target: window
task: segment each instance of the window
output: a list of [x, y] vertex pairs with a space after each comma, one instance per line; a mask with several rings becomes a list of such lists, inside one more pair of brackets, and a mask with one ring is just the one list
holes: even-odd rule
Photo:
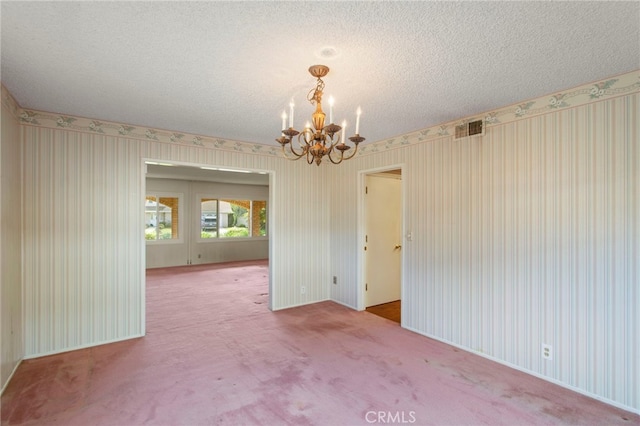
[[217, 220], [218, 216], [217, 214], [218, 210], [218, 201], [215, 199], [203, 198], [201, 201], [201, 238], [205, 239], [212, 238], [216, 238], [218, 235], [218, 224]]
[[266, 230], [267, 218], [267, 210], [266, 201], [253, 201], [252, 204], [252, 236], [266, 236], [267, 234]]
[[149, 241], [170, 240], [175, 240], [179, 239], [179, 214], [180, 196], [167, 196], [156, 194], [148, 194], [145, 199], [145, 240]]
[[200, 220], [201, 224], [200, 235], [200, 239], [225, 238], [241, 238], [266, 236], [266, 220], [267, 216], [266, 201], [239, 200], [204, 198], [200, 198]]

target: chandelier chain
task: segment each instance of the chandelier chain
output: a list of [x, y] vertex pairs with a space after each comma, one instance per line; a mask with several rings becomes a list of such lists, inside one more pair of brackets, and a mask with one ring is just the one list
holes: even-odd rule
[[325, 83], [323, 81], [319, 76], [317, 79], [317, 84], [315, 89], [311, 89], [307, 96], [307, 100], [311, 102], [310, 103], [314, 104], [314, 102], [321, 102], [322, 93], [323, 93], [325, 87]]

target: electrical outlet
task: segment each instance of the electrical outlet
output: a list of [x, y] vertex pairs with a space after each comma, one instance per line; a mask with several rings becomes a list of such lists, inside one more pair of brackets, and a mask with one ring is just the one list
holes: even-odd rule
[[306, 294], [306, 288], [307, 287], [303, 286], [301, 288], [301, 294]]
[[337, 284], [337, 276], [333, 276], [333, 284]]
[[552, 346], [548, 344], [542, 344], [542, 357], [547, 360], [552, 360], [553, 358]]

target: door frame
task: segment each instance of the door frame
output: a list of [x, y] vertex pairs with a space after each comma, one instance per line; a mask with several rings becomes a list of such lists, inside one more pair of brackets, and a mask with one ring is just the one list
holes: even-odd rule
[[[361, 311], [366, 309], [366, 265], [364, 253], [366, 230], [366, 179], [367, 175], [394, 170], [401, 170], [401, 201], [402, 231], [403, 249], [406, 241], [406, 173], [406, 167], [404, 163], [381, 167], [362, 170], [358, 171], [357, 221], [358, 225], [357, 230], [357, 266], [358, 264], [357, 295], [356, 299], [357, 305], [357, 309]], [[405, 249], [401, 253], [400, 267], [401, 273], [401, 300], [405, 299]], [[400, 316], [404, 319], [404, 314]], [[404, 311], [404, 305], [401, 309]]]
[[[213, 164], [168, 160], [145, 156], [140, 159], [141, 164], [140, 171], [140, 184], [142, 199], [139, 212], [141, 224], [145, 221], [145, 204], [144, 200], [146, 195], [147, 162], [167, 163], [177, 165], [197, 168], [206, 167], [229, 168], [240, 170], [246, 170], [252, 172], [262, 172], [267, 174], [269, 178], [269, 183], [267, 204], [268, 250], [268, 302], [267, 306], [269, 310], [273, 311], [274, 295], [276, 287], [272, 264], [273, 260], [274, 234], [274, 225], [271, 219], [275, 213], [274, 205], [276, 172], [275, 170]], [[141, 276], [141, 315], [142, 335], [146, 335], [146, 310], [147, 306], [146, 295], [146, 243], [144, 240], [141, 247], [141, 257], [142, 261]], [[186, 216], [192, 217], [193, 213]]]

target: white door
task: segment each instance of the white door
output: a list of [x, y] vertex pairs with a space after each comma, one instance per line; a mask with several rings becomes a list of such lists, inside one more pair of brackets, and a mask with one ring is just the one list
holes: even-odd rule
[[401, 265], [402, 221], [401, 204], [402, 204], [400, 175], [396, 173], [381, 173], [366, 176], [365, 205], [366, 226], [365, 247], [365, 307], [373, 306], [401, 299]]

